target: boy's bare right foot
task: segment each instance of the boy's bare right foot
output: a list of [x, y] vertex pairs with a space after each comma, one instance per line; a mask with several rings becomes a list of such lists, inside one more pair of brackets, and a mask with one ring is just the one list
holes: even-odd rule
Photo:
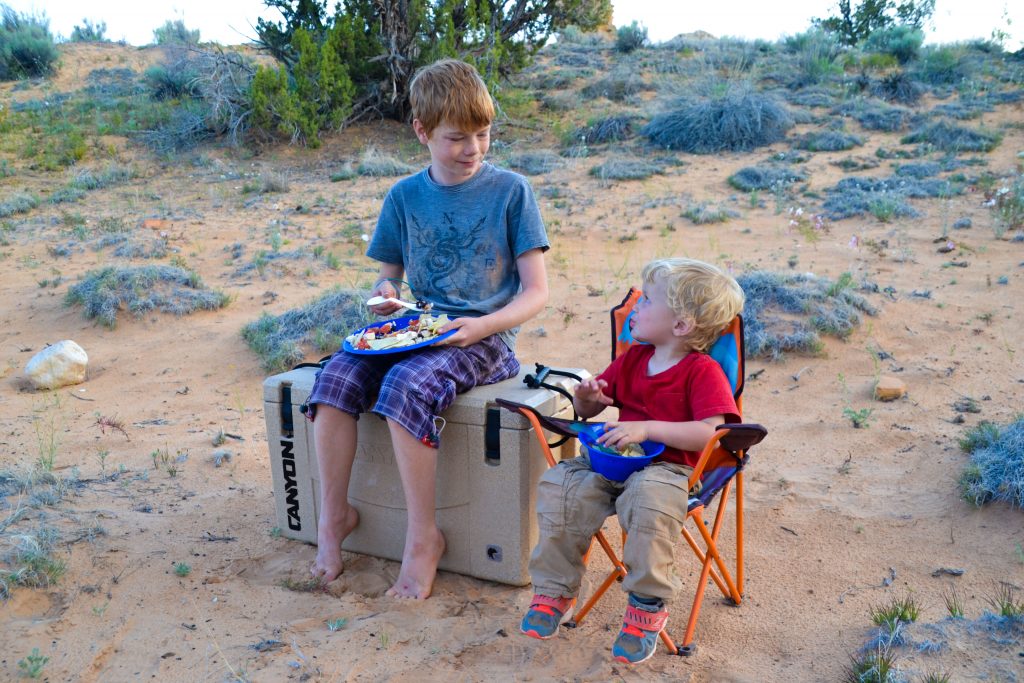
[[386, 595], [403, 599], [424, 600], [430, 596], [438, 564], [446, 549], [446, 541], [441, 531], [435, 528], [429, 537], [412, 541], [408, 540], [398, 578], [393, 586], [386, 591]]
[[360, 516], [354, 507], [348, 506], [347, 511], [339, 522], [331, 523], [321, 519], [318, 526], [318, 549], [316, 558], [311, 568], [311, 574], [325, 583], [331, 582], [341, 574], [344, 568], [341, 556], [341, 543], [358, 524]]

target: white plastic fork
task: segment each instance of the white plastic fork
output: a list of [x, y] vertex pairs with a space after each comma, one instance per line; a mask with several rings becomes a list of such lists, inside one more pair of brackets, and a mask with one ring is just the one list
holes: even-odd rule
[[406, 302], [396, 298], [390, 297], [375, 296], [366, 301], [366, 306], [375, 306], [389, 302], [397, 304], [407, 309], [420, 312], [426, 312], [415, 304]]

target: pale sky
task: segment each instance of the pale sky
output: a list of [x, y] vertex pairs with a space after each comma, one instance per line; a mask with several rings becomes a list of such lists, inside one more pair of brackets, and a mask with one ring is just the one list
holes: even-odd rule
[[[230, 44], [243, 43], [254, 36], [253, 26], [259, 17], [276, 18], [261, 0], [148, 0], [138, 4], [117, 0], [94, 0], [84, 3], [79, 0], [0, 0], [20, 12], [45, 12], [50, 20], [51, 31], [65, 37], [84, 19], [107, 22], [107, 38], [141, 45], [153, 43], [152, 31], [169, 19], [183, 19], [189, 29], [201, 29], [201, 40]], [[806, 30], [812, 17], [828, 16], [835, 6], [834, 0], [786, 0], [780, 3], [761, 0], [613, 0], [615, 25], [619, 26], [637, 21], [647, 27], [649, 36], [656, 43], [682, 33], [703, 30], [717, 36], [774, 39]], [[926, 35], [926, 43], [946, 43], [975, 38], [989, 38], [994, 27], [1013, 35], [1006, 47], [1014, 51], [1021, 47], [1024, 36], [1024, 2], [1002, 0], [937, 0], [933, 30]], [[1008, 26], [1003, 14], [1007, 12], [1012, 24]]]

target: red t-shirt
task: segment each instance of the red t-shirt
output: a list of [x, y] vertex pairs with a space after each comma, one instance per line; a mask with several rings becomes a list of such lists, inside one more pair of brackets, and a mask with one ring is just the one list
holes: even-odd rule
[[[723, 414], [726, 423], [741, 422], [729, 382], [718, 363], [707, 354], [692, 352], [672, 367], [655, 375], [648, 375], [647, 366], [654, 352], [653, 345], [636, 345], [615, 360], [599, 377], [608, 383], [605, 392], [619, 409], [621, 421], [641, 421], [652, 420], [676, 422], [697, 421]], [[696, 466], [700, 452], [685, 451], [667, 446], [659, 460], [692, 466]]]

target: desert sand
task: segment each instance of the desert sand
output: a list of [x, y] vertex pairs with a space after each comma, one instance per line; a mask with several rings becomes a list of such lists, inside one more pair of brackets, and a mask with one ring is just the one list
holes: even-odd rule
[[[398, 572], [398, 563], [347, 553], [345, 574], [322, 590], [297, 593], [281, 583], [306, 581], [315, 548], [276, 536], [261, 388], [267, 373], [239, 335], [244, 324], [303, 305], [331, 286], [366, 287], [374, 277], [361, 235], [372, 231], [390, 177], [329, 182], [331, 173], [372, 145], [421, 168], [429, 158], [406, 126], [378, 122], [329, 136], [317, 151], [278, 145], [254, 154], [212, 144], [174, 161], [162, 161], [124, 138], [110, 139], [114, 158], [141, 171], [124, 185], [92, 191], [78, 203], [40, 206], [8, 219], [13, 224], [0, 251], [0, 470], [17, 471], [37, 461], [47, 434], [56, 442], [55, 475], [80, 479], [60, 502], [42, 507], [13, 493], [0, 501], [0, 519], [23, 505], [29, 516], [26, 530], [44, 523], [62, 531], [56, 554], [68, 561], [67, 572], [52, 587], [16, 589], [0, 606], [0, 678], [10, 680], [33, 647], [50, 658], [43, 675], [49, 681], [606, 681], [834, 681], [874, 632], [868, 609], [909, 593], [922, 605], [917, 627], [944, 621], [943, 590], [960, 588], [969, 619], [981, 617], [997, 581], [1024, 586], [1022, 512], [1000, 503], [975, 509], [958, 497], [957, 480], [967, 460], [956, 440], [981, 419], [1006, 423], [1020, 408], [1024, 354], [1019, 335], [1024, 247], [1012, 230], [999, 239], [981, 193], [912, 202], [923, 216], [882, 223], [871, 215], [834, 222], [816, 243], [791, 230], [770, 197], [758, 208], [724, 181], [734, 171], [792, 148], [787, 141], [745, 154], [679, 155], [685, 164], [643, 181], [603, 182], [586, 171], [603, 156], [567, 160], [550, 172], [532, 177], [550, 235], [550, 305], [522, 332], [517, 353], [523, 362], [602, 369], [607, 357], [607, 312], [654, 256], [683, 255], [715, 262], [738, 274], [756, 269], [839, 277], [844, 271], [880, 286], [868, 299], [879, 309], [844, 340], [826, 337], [821, 355], [748, 360], [744, 417], [767, 426], [769, 437], [753, 451], [746, 477], [746, 587], [742, 606], [726, 605], [711, 585], [697, 631], [698, 653], [689, 659], [660, 655], [634, 670], [615, 664], [609, 654], [626, 599], [614, 588], [583, 626], [544, 643], [517, 633], [531, 590], [440, 572], [431, 599], [416, 605], [383, 596]], [[62, 303], [67, 287], [92, 268], [132, 262], [79, 241], [66, 258], [47, 250], [70, 241], [64, 212], [78, 212], [92, 225], [112, 217], [166, 243], [174, 257], [234, 299], [226, 308], [183, 316], [120, 312], [111, 330]], [[967, 630], [949, 636], [934, 654], [906, 649], [899, 664], [911, 681], [942, 670], [956, 680], [1013, 680], [1024, 675], [1023, 647]], [[77, 88], [89, 69], [114, 66], [140, 70], [157, 57], [128, 47], [71, 45], [55, 79], [16, 90], [0, 85], [0, 101], [22, 101]], [[49, 392], [33, 390], [21, 371], [35, 352], [62, 339], [75, 339], [91, 357], [86, 383]], [[270, 225], [278, 227], [287, 249], [324, 245], [342, 260], [338, 271], [299, 261], [276, 262], [264, 271], [237, 272], [265, 246]], [[1013, 174], [1024, 146], [1019, 102], [983, 115], [982, 124], [1004, 131], [1003, 143], [985, 157], [992, 174]], [[551, 130], [499, 124], [492, 161], [511, 151], [558, 146]], [[0, 199], [27, 190], [44, 197], [76, 172], [43, 172], [19, 166], [16, 175], [0, 179]], [[723, 203], [741, 214], [725, 223], [698, 227], [679, 215], [689, 200]], [[812, 190], [834, 185], [844, 172], [829, 163], [851, 153], [814, 153], [805, 165]], [[683, 628], [697, 571], [686, 548], [677, 548], [686, 590], [670, 607], [674, 628]], [[907, 385], [907, 397], [887, 404], [872, 400], [876, 375], [895, 376]], [[270, 172], [288, 180], [285, 193], [243, 193], [244, 183]], [[898, 144], [898, 134], [872, 133], [859, 153]], [[872, 410], [868, 428], [856, 429], [842, 414], [845, 407]], [[981, 413], [957, 413], [952, 404], [965, 396], [975, 399]], [[608, 564], [596, 557], [586, 586], [593, 586]], [[973, 219], [970, 231], [947, 230], [961, 216]], [[956, 241], [954, 253], [938, 253], [943, 234]], [[99, 428], [100, 417], [117, 420], [125, 431]], [[241, 261], [229, 257], [237, 241], [248, 247]], [[212, 462], [217, 449], [230, 450], [230, 461]], [[934, 573], [942, 568], [964, 569], [962, 576]], [[325, 625], [336, 618], [348, 621], [334, 632]], [[60, 274], [57, 287], [39, 284]], [[214, 447], [219, 432], [234, 435]], [[871, 174], [889, 174], [886, 161]], [[615, 519], [605, 529], [617, 539]]]

